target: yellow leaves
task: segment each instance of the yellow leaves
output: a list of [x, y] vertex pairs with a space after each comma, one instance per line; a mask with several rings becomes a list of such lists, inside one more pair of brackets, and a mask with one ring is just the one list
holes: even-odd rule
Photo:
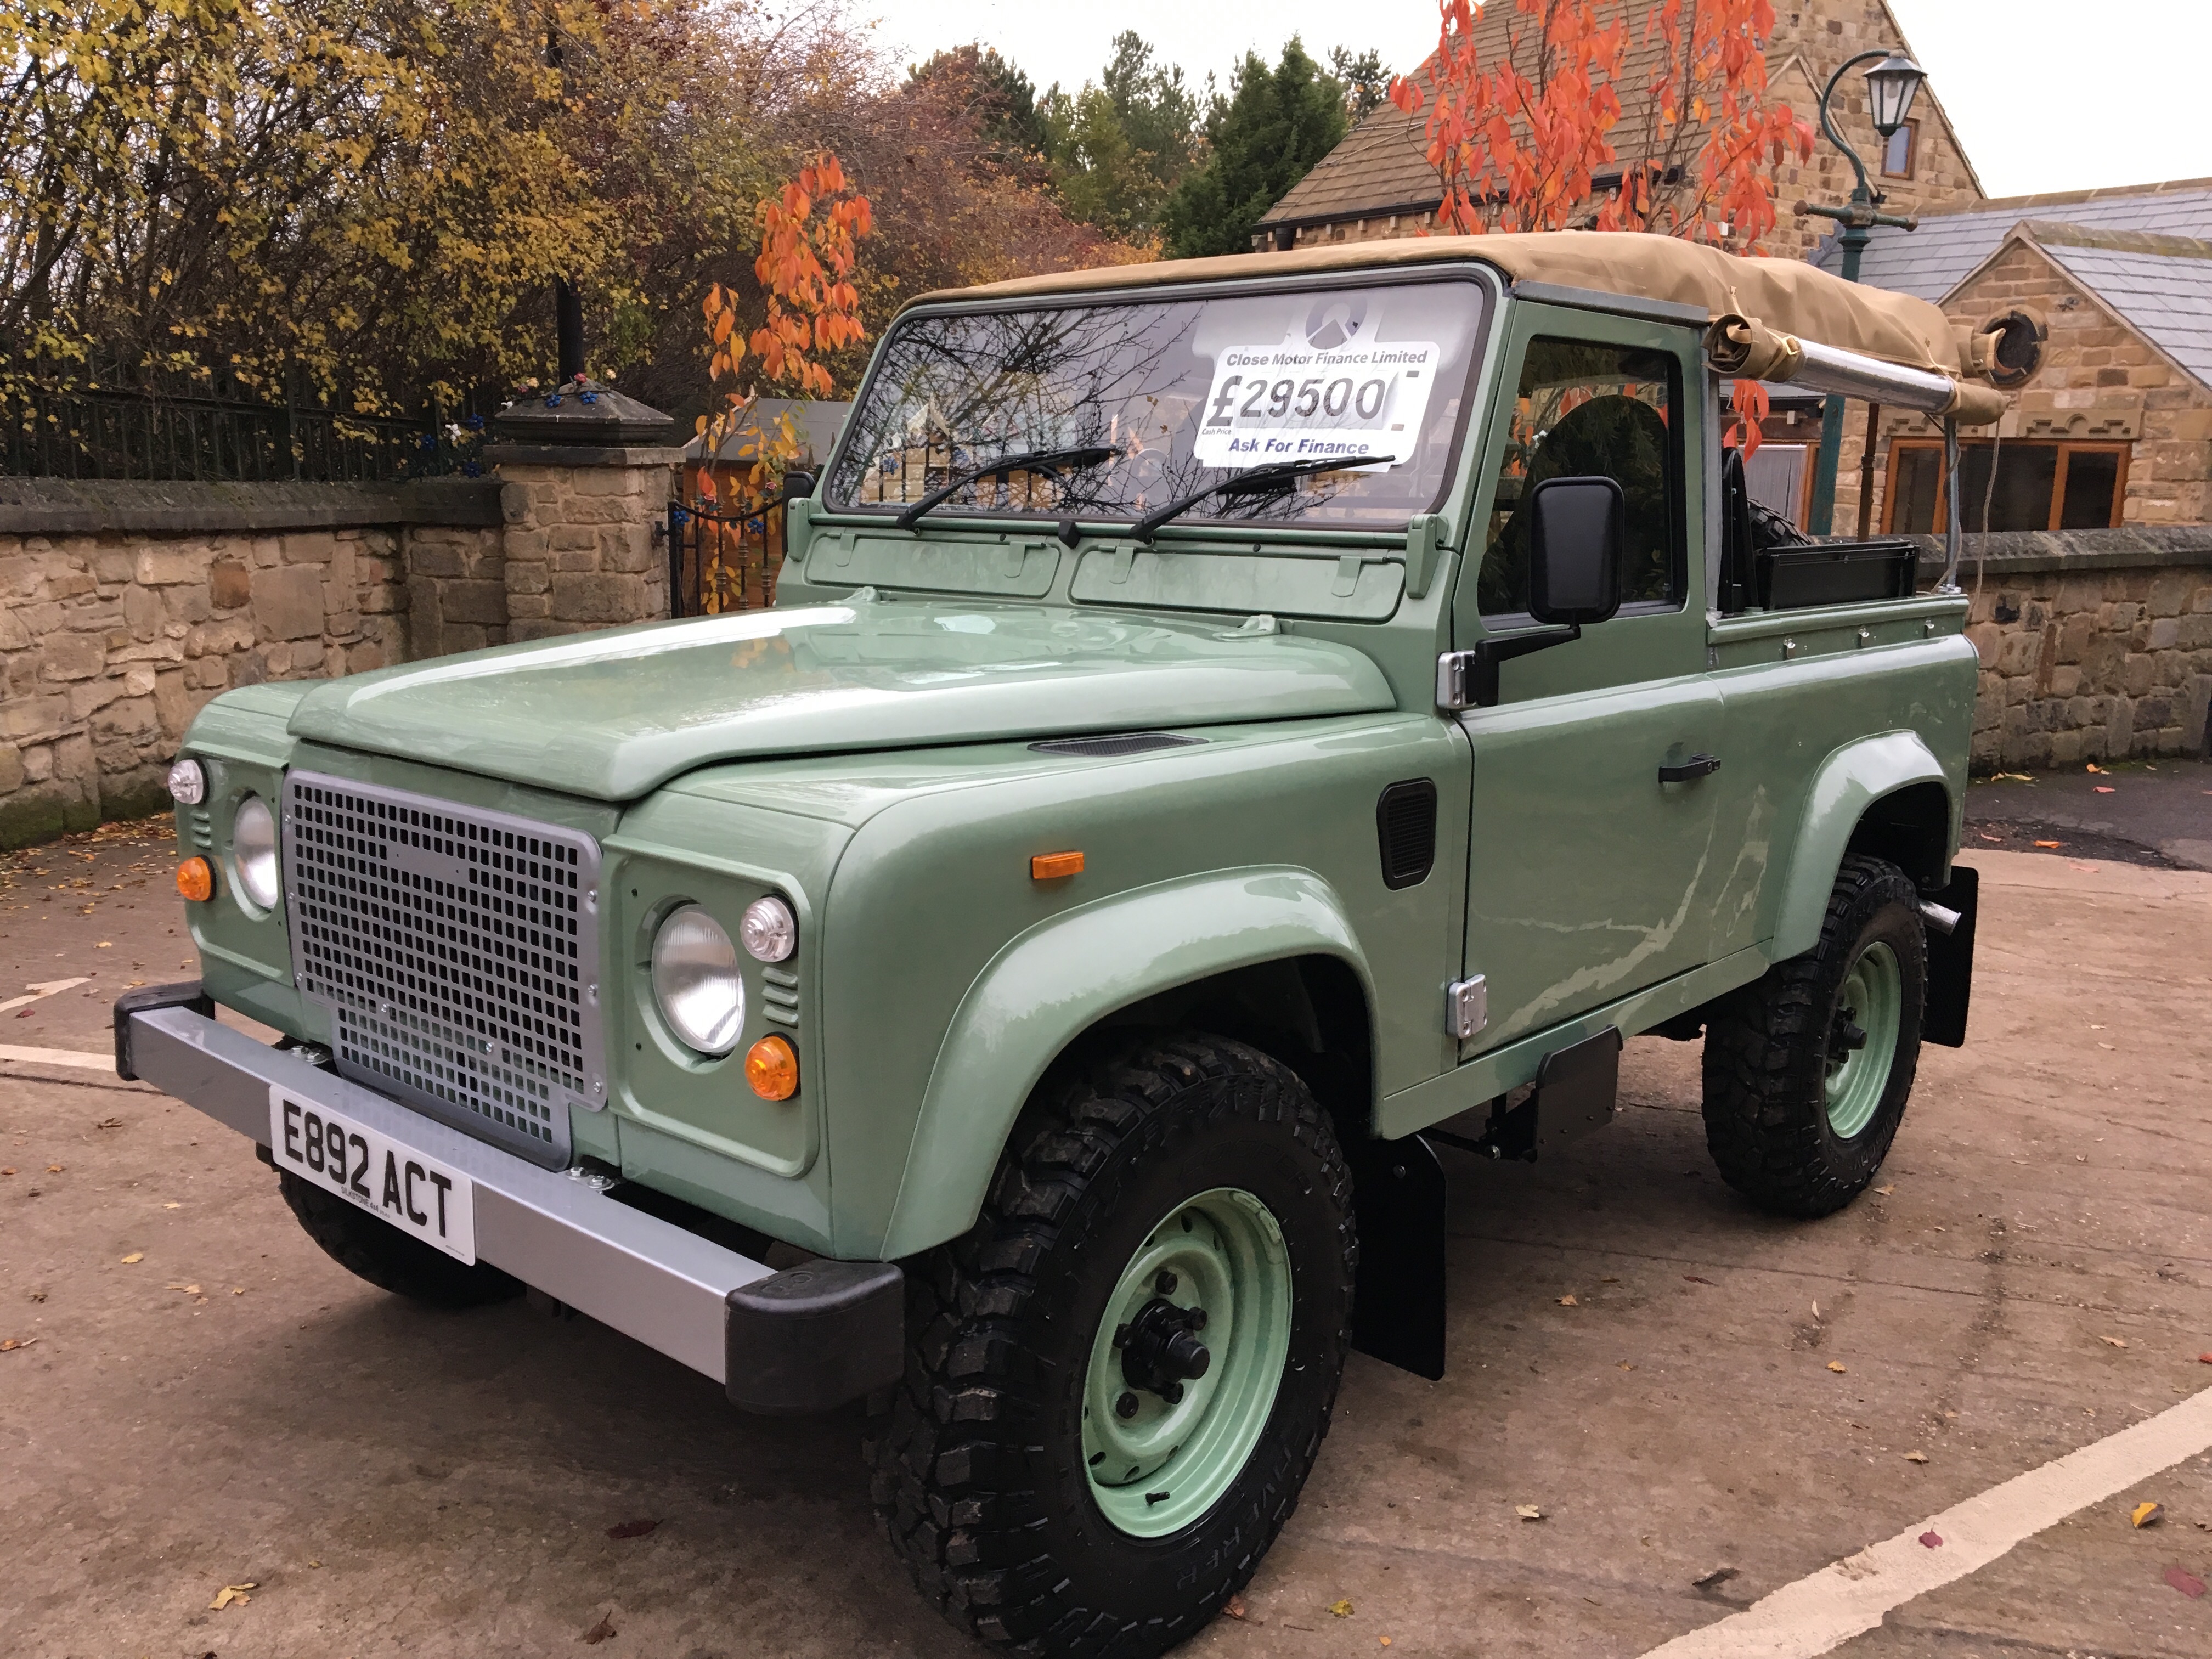
[[248, 1593], [258, 1587], [257, 1583], [248, 1583], [236, 1585], [227, 1585], [222, 1588], [209, 1606], [210, 1611], [221, 1611], [234, 1604], [243, 1605], [250, 1601], [252, 1598]]
[[1348, 1599], [1340, 1599], [1329, 1606], [1327, 1610], [1334, 1616], [1340, 1619], [1352, 1617], [1355, 1610], [1352, 1602]]
[[2154, 1502], [2143, 1502], [2136, 1505], [2130, 1512], [2130, 1525], [2138, 1529], [2152, 1524], [2161, 1519], [2164, 1512], [2162, 1505]]
[[143, 1261], [145, 1254], [142, 1251], [135, 1251], [120, 1258], [121, 1265], [135, 1265]]
[[1827, 1362], [1826, 1368], [1829, 1371], [1838, 1374], [1844, 1374], [1847, 1372], [1847, 1367], [1840, 1362], [1832, 1361]]

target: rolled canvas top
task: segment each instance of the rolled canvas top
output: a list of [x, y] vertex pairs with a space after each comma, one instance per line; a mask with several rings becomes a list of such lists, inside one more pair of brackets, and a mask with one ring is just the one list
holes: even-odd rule
[[1568, 231], [1412, 238], [1097, 268], [1017, 278], [963, 289], [927, 293], [910, 303], [1042, 296], [1160, 284], [1477, 260], [1493, 265], [1516, 282], [1537, 282], [1691, 306], [1711, 318], [1732, 313], [1759, 319], [1768, 327], [1890, 362], [1960, 378], [1961, 356], [1953, 325], [1936, 306], [1914, 296], [1850, 283], [1801, 261], [1732, 254], [1715, 247], [1646, 233]]

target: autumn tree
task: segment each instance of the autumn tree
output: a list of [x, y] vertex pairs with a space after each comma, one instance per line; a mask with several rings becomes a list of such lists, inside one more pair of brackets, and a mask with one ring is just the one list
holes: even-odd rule
[[1120, 237], [1147, 241], [1156, 236], [1166, 201], [1196, 156], [1200, 145], [1200, 101], [1180, 69], [1158, 62], [1152, 47], [1133, 31], [1125, 31], [1114, 39], [1114, 54], [1097, 81], [1072, 94], [1053, 87], [1040, 105], [1056, 188], [1071, 216]]
[[1771, 0], [1441, 0], [1437, 51], [1418, 74], [1393, 82], [1391, 100], [1409, 114], [1426, 109], [1427, 156], [1443, 186], [1437, 227], [1462, 233], [1576, 228], [1648, 231], [1750, 248], [1776, 223], [1771, 166], [1791, 155], [1810, 158], [1814, 131], [1784, 105], [1769, 101], [1763, 43], [1776, 25]]

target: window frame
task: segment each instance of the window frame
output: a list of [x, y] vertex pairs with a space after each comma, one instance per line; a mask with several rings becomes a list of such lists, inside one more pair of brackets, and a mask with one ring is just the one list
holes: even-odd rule
[[[2045, 530], [2058, 532], [2064, 507], [2070, 458], [2075, 453], [2087, 452], [2118, 454], [2114, 485], [2105, 527], [2118, 527], [2123, 522], [2133, 441], [2125, 440], [2083, 440], [2026, 437], [2004, 440], [2002, 448], [2051, 448], [2057, 452]], [[1908, 451], [1934, 451], [1940, 458], [1944, 446], [1941, 438], [1896, 434], [1890, 438], [1885, 472], [1882, 520], [1884, 534], [1942, 534], [1947, 519], [1949, 472], [1939, 465], [1932, 531], [1899, 531], [1895, 525], [1900, 458]], [[1961, 463], [1967, 449], [1990, 447], [1992, 440], [1960, 438]]]
[[1919, 120], [1909, 118], [1898, 131], [1906, 135], [1905, 157], [1902, 170], [1893, 170], [1889, 165], [1889, 148], [1894, 138], [1884, 141], [1880, 172], [1882, 177], [1910, 180], [1915, 176], [1918, 155]]
[[[1668, 347], [1638, 343], [1597, 334], [1551, 331], [1540, 323], [1528, 332], [1504, 347], [1507, 356], [1499, 363], [1491, 399], [1500, 412], [1515, 400], [1529, 349], [1543, 342], [1657, 352], [1668, 359], [1668, 494], [1669, 525], [1668, 586], [1675, 591], [1669, 599], [1624, 601], [1618, 616], [1671, 615], [1686, 611], [1689, 603], [1689, 453], [1684, 423], [1689, 414], [1691, 378], [1679, 352]], [[1504, 453], [1502, 425], [1494, 456], [1486, 451], [1477, 461], [1476, 496], [1469, 509], [1466, 579], [1478, 593], [1482, 560], [1473, 550], [1476, 537], [1494, 513], [1498, 476]], [[1472, 611], [1486, 635], [1509, 633], [1539, 625], [1528, 611], [1481, 611], [1478, 600]]]

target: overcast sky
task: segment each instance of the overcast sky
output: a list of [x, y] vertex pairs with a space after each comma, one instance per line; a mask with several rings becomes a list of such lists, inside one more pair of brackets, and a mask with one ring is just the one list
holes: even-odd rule
[[[2212, 119], [2207, 119], [2206, 61], [2212, 52], [2212, 9], [2204, 0], [2121, 0], [2099, 6], [2072, 0], [1890, 0], [1988, 191], [2001, 196], [2212, 176]], [[1116, 32], [1133, 28], [1200, 84], [1209, 70], [1223, 82], [1248, 49], [1273, 58], [1286, 37], [1297, 33], [1317, 58], [1340, 43], [1357, 52], [1373, 46], [1401, 70], [1418, 62], [1436, 40], [1434, 0], [1364, 0], [1356, 6], [1312, 0], [1273, 0], [1267, 6], [1173, 0], [1126, 0], [1097, 9], [1018, 0], [855, 0], [855, 15], [874, 21], [884, 41], [908, 62], [972, 40], [999, 47], [1043, 88], [1056, 81], [1073, 87], [1097, 76]]]

